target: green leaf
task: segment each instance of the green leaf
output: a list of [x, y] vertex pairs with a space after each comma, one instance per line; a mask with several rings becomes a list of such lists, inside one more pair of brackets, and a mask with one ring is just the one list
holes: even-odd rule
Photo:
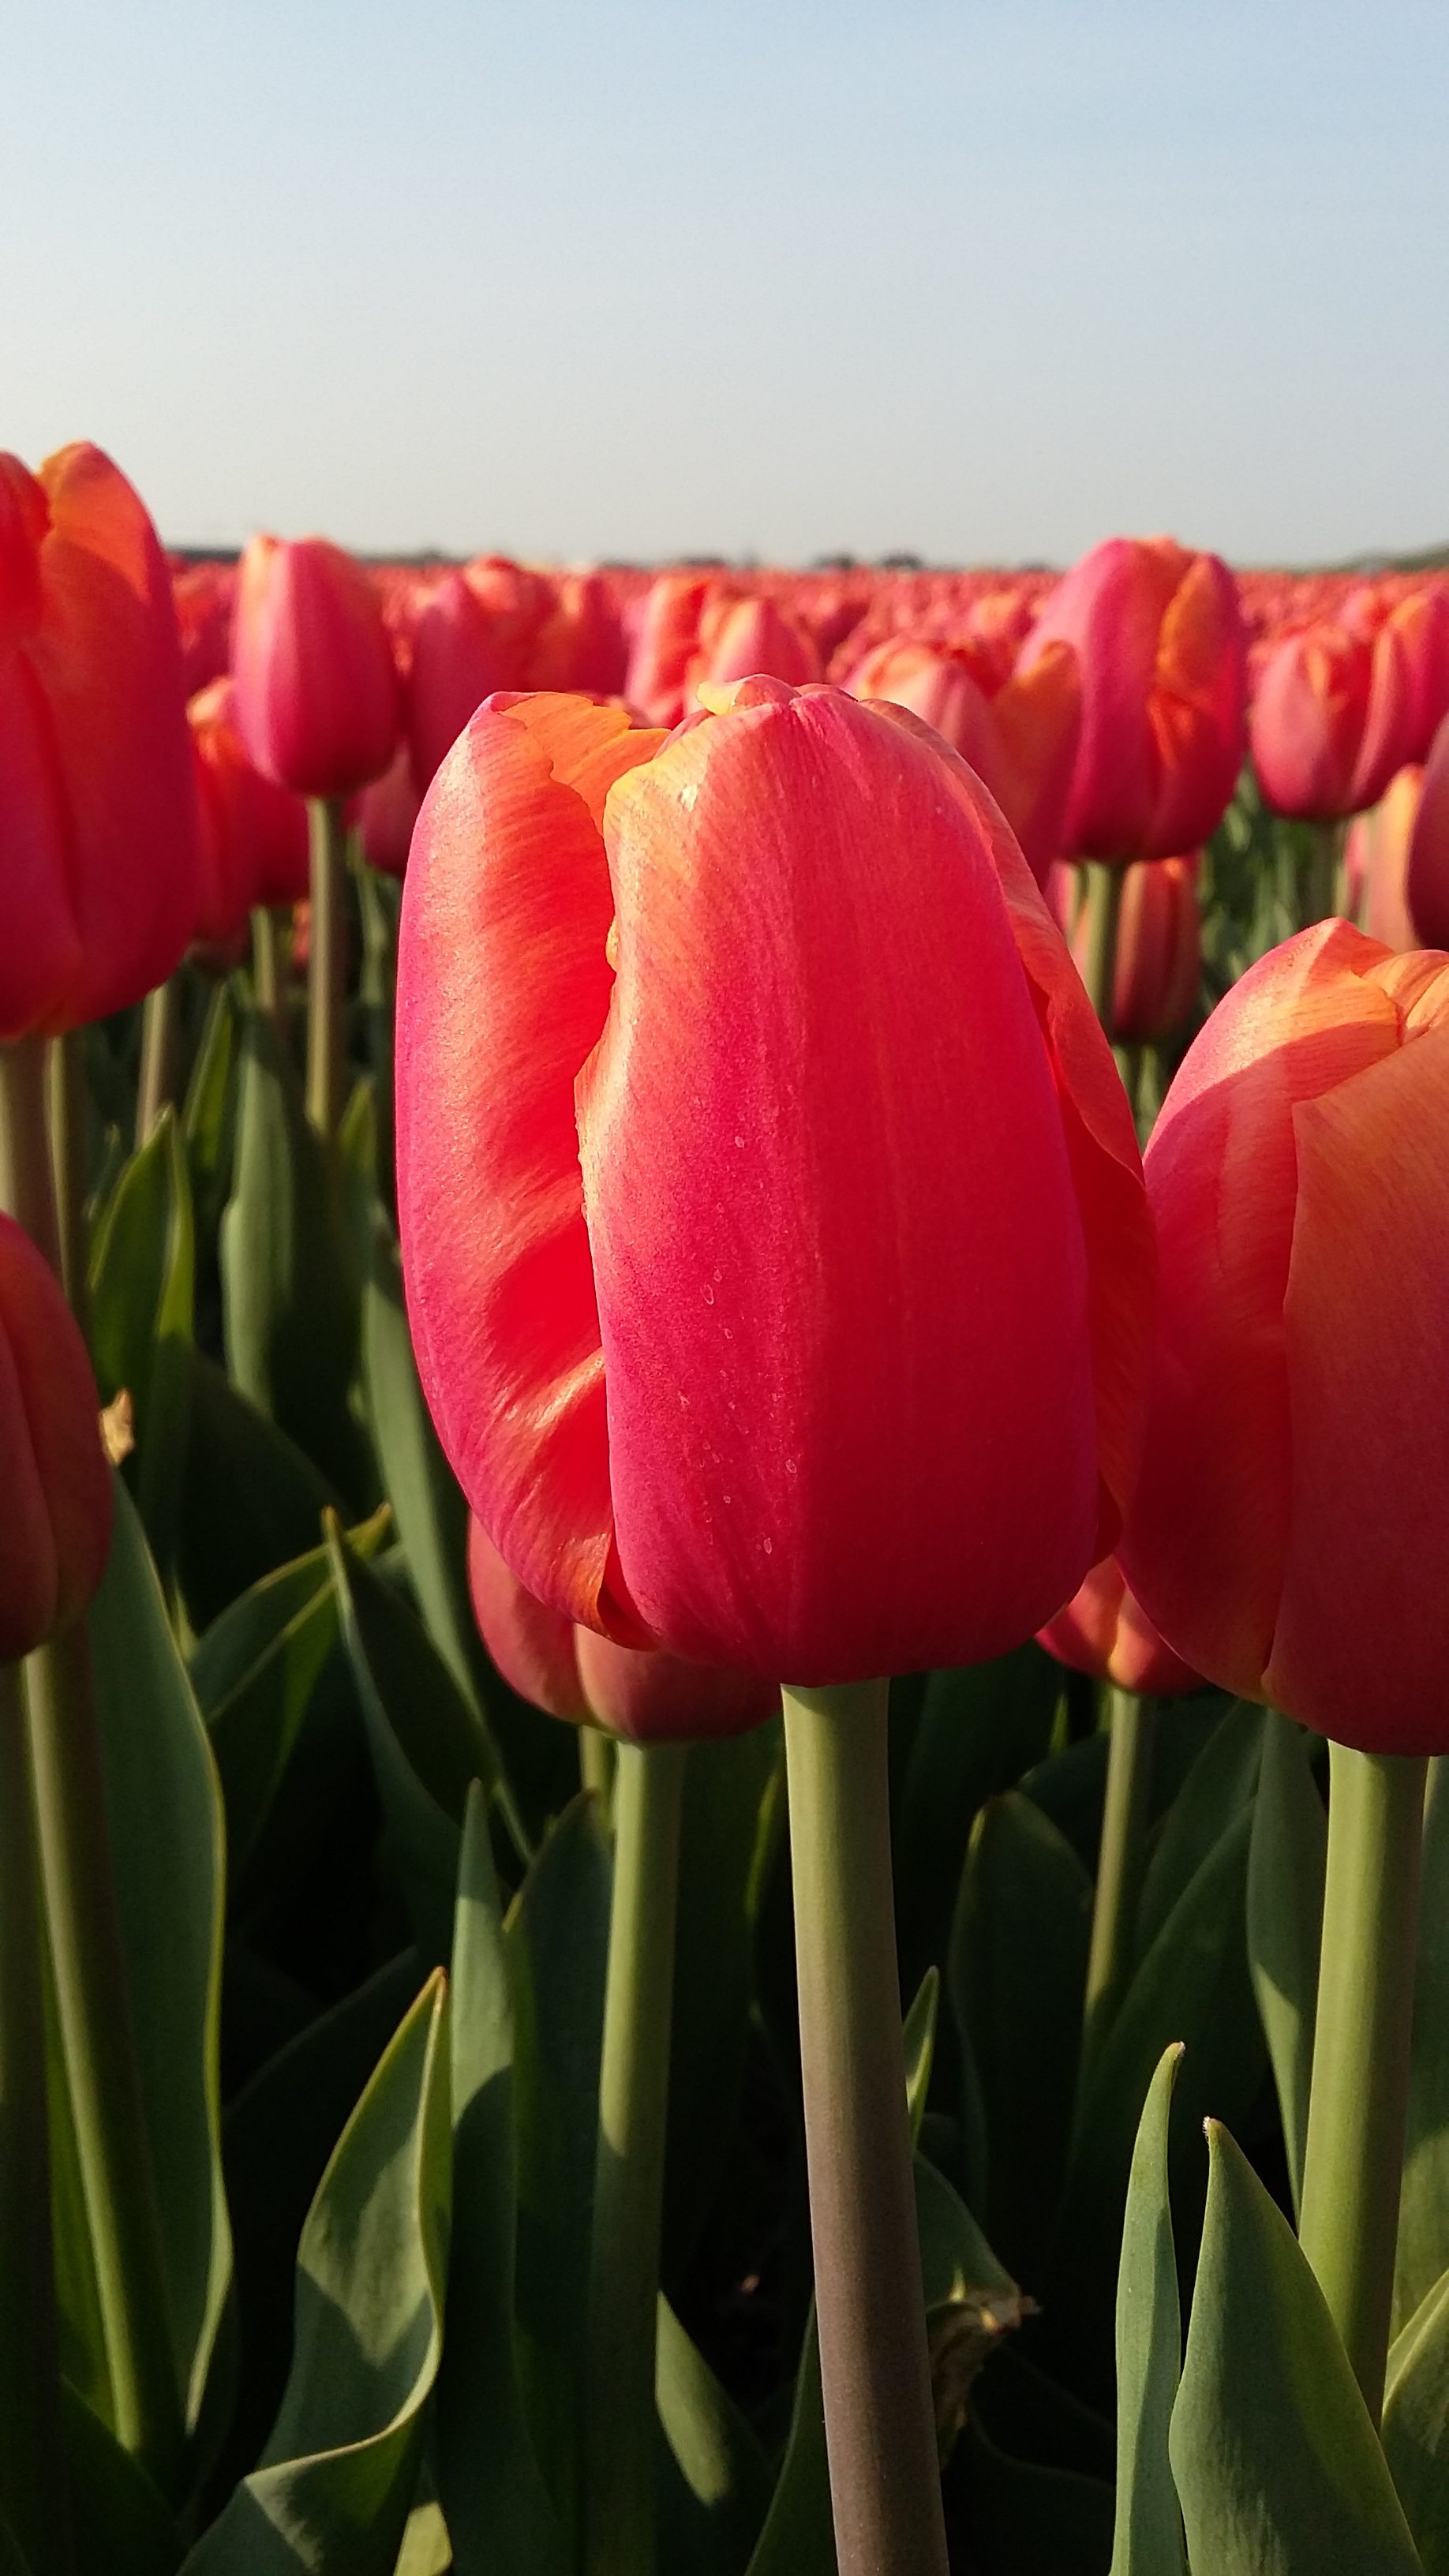
[[1275, 2082], [1295, 2212], [1300, 2204], [1306, 2140], [1326, 1862], [1327, 1818], [1310, 1766], [1307, 1736], [1293, 1721], [1269, 1711], [1252, 1830], [1247, 1887], [1247, 1929], [1250, 1970]]
[[1007, 1655], [974, 1668], [943, 1670], [931, 1675], [901, 1788], [894, 1836], [902, 1981], [909, 1992], [929, 1965], [944, 1961], [962, 1862], [977, 1811], [991, 1798], [1011, 1787], [1047, 1753], [1061, 1687], [1061, 1668], [1032, 1640]]
[[489, 2576], [489, 2571], [528, 2570], [530, 2576], [565, 2576], [564, 2541], [533, 2449], [516, 2365], [514, 2295], [518, 2202], [515, 2140], [513, 1999], [482, 1789], [476, 1783], [469, 1792], [461, 1849], [451, 1971], [451, 2097], [453, 2132], [453, 2226], [448, 2281], [448, 2329], [437, 2391], [437, 2474], [458, 2576]]
[[136, 1446], [125, 1473], [163, 1577], [170, 1578], [187, 1447], [195, 1265], [194, 1227], [189, 1179], [174, 1111], [166, 1108], [149, 1142], [133, 1157], [120, 1178], [93, 1251], [90, 1281], [92, 1346], [99, 1391], [106, 1404], [124, 1387], [131, 1395]]
[[939, 2012], [940, 1974], [934, 1967], [926, 1972], [907, 2015], [902, 2033], [906, 2075], [907, 2107], [913, 2143], [918, 2140], [930, 2087]]
[[1190, 2564], [1202, 2575], [1242, 2568], [1258, 2576], [1306, 2576], [1306, 2570], [1352, 2569], [1354, 2576], [1419, 2576], [1420, 2564], [1372, 2424], [1316, 2282], [1290, 2228], [1225, 2129], [1209, 2122], [1210, 2181], [1184, 2368], [1170, 2429], [1171, 2463], [1183, 2511]]
[[1137, 1969], [1081, 2091], [1042, 2331], [1051, 2365], [1083, 2395], [1107, 2397], [1114, 2367], [1110, 2331], [1123, 2212], [1140, 2111], [1164, 2049], [1176, 2039], [1186, 2043], [1174, 2122], [1173, 2197], [1180, 2240], [1191, 2242], [1201, 2201], [1201, 2155], [1196, 2152], [1195, 2127], [1213, 2109], [1244, 2119], [1255, 2101], [1264, 2069], [1264, 2043], [1246, 1964], [1245, 1893], [1251, 1815], [1244, 1810], [1198, 1869]]
[[189, 2425], [197, 2425], [230, 2282], [231, 2248], [221, 2164], [218, 2060], [224, 1857], [220, 1790], [205, 1734], [135, 1511], [117, 1483], [115, 1529], [107, 1571], [89, 1613], [108, 1823], [135, 2028], [145, 2114], [161, 2209], [172, 2330]]
[[789, 2435], [766, 2520], [747, 2570], [747, 2576], [836, 2576], [837, 2560], [834, 2543], [817, 2332], [813, 2299], [797, 2374]]
[[220, 2517], [185, 2562], [191, 2576], [393, 2576], [418, 2476], [424, 2407], [435, 2381], [441, 2344], [450, 2175], [445, 1982], [438, 1974], [425, 1987], [378, 2066], [328, 2166], [304, 2228], [298, 2261], [294, 2359], [280, 2412], [260, 2465], [242, 2482]]
[[[1105, 2576], [1112, 2542], [1113, 2506], [1111, 2487], [1091, 2476], [1007, 2455], [974, 2420], [968, 2427], [960, 2462], [963, 2503], [961, 2521], [970, 2558], [965, 2563], [1011, 2576]], [[1203, 2571], [1203, 2576], [1230, 2576], [1227, 2568]]]
[[497, 1777], [496, 1758], [481, 1722], [457, 1687], [412, 1610], [351, 1552], [334, 1519], [328, 1522], [328, 1543], [345, 1644], [359, 1692], [380, 1800], [420, 1947], [429, 1959], [446, 1959], [451, 1945], [461, 1823], [471, 1782], [479, 1779], [490, 1791]]
[[219, 1252], [227, 1365], [235, 1386], [265, 1415], [277, 1422], [352, 1502], [365, 1508], [375, 1502], [365, 1442], [348, 1406], [358, 1349], [358, 1292], [337, 1164], [307, 1120], [299, 1077], [265, 1013], [252, 1012], [244, 1034], [232, 1193], [221, 1222]]
[[1383, 2445], [1395, 2486], [1417, 2543], [1426, 2576], [1449, 2576], [1449, 2273], [1445, 2272], [1390, 2350], [1383, 2423]]
[[1169, 2459], [1169, 2429], [1181, 2371], [1180, 2305], [1168, 2182], [1168, 2136], [1172, 2096], [1183, 2051], [1175, 2045], [1165, 2052], [1150, 2085], [1138, 2131], [1130, 2174], [1119, 2271], [1116, 2313], [1117, 2393], [1117, 2462], [1115, 2528], [1111, 2576], [1183, 2576], [1184, 2559], [1181, 2517]]
[[[1265, 1712], [1257, 1705], [1234, 1705], [1214, 1729], [1168, 1809], [1154, 1845], [1139, 1903], [1135, 1948], [1138, 1959], [1144, 1957], [1183, 1893], [1239, 1814], [1251, 1803], [1259, 1776]], [[1170, 1715], [1159, 1722], [1159, 1733], [1174, 1723]]]
[[199, 1243], [213, 1246], [223, 1208], [230, 1191], [235, 1136], [242, 1011], [233, 982], [220, 983], [213, 993], [187, 1091], [182, 1118], [182, 1130], [191, 1180]]
[[591, 1796], [579, 1795], [548, 1834], [507, 1917], [506, 1933], [515, 2005], [515, 2070], [519, 2205], [516, 2297], [523, 2396], [541, 2466], [572, 2551], [577, 2535], [582, 2348], [597, 2127], [597, 2106], [612, 1867]]
[[1441, 1757], [1430, 1764], [1424, 1835], [1419, 1954], [1414, 1997], [1410, 2099], [1397, 2250], [1394, 2311], [1396, 2330], [1412, 2316], [1449, 2262], [1449, 1761]]
[[[336, 1593], [327, 1548], [323, 1544], [261, 1580], [227, 1608], [198, 1641], [190, 1660], [191, 1679], [206, 1723], [225, 1798], [229, 1853], [234, 1874], [240, 1879], [252, 1855], [309, 1714], [325, 1668], [338, 1649], [340, 1631]], [[349, 1535], [349, 1546], [364, 1560], [372, 1559], [389, 1534], [390, 1517], [385, 1507]]]
[[184, 2542], [175, 2520], [142, 2466], [122, 2447], [108, 2427], [68, 2384], [62, 2390], [70, 2481], [67, 2503], [78, 2570], [104, 2569], [107, 2576], [174, 2576], [182, 2561]]
[[337, 1491], [294, 1443], [230, 1385], [223, 1372], [203, 1353], [193, 1350], [190, 1356], [190, 1422], [177, 1549], [178, 1572], [191, 1623], [198, 1632], [206, 1629], [227, 1605], [265, 1575], [317, 1545], [323, 1510], [340, 1507]]
[[406, 1951], [307, 2027], [256, 2074], [232, 2103], [225, 2121], [223, 2148], [234, 2235], [240, 2347], [238, 2388], [221, 2495], [255, 2462], [281, 2401], [291, 2360], [294, 2268], [303, 2225], [328, 2161], [383, 2051], [421, 1990], [425, 1971], [416, 1951]]
[[987, 2146], [985, 2216], [991, 2239], [1014, 2270], [1039, 2283], [1065, 2172], [1077, 2073], [1091, 1911], [1091, 1883], [1070, 1844], [1033, 1801], [1015, 1790], [988, 1804], [978, 1816], [963, 1875], [948, 1964], [951, 2000], [977, 2073], [985, 2115]]
[[659, 2299], [656, 2353], [656, 2397], [664, 2439], [659, 2517], [660, 2562], [667, 2567], [687, 2567], [693, 2576], [735, 2576], [746, 2567], [763, 2527], [771, 2501], [771, 2476], [764, 2450], [680, 2324], [666, 2298]]

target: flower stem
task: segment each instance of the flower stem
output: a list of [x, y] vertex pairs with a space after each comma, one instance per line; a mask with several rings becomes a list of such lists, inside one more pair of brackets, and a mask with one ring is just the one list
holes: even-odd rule
[[49, 1128], [61, 1275], [68, 1302], [89, 1339], [88, 1231], [85, 1218], [87, 1093], [83, 1029], [73, 1029], [50, 1041], [47, 1058]]
[[329, 1139], [337, 1132], [345, 1102], [347, 989], [345, 827], [340, 799], [318, 800], [311, 804], [311, 892], [306, 1089], [308, 1113], [319, 1132]]
[[657, 2421], [655, 2399], [656, 2330], [682, 1794], [687, 1745], [618, 1743], [614, 1787], [614, 1870], [606, 1989], [585, 2356], [585, 2525], [583, 2561], [588, 2576], [654, 2576]]
[[174, 976], [152, 990], [145, 998], [142, 1016], [142, 1039], [134, 1145], [138, 1151], [149, 1141], [162, 1112], [174, 1097], [178, 1032], [178, 998]]
[[1406, 2125], [1426, 1763], [1419, 1757], [1366, 1754], [1331, 1745], [1327, 1878], [1300, 2229], [1301, 2244], [1318, 2279], [1374, 2421], [1382, 2409]]
[[59, 1276], [61, 1264], [55, 1193], [46, 1120], [44, 1040], [29, 1036], [0, 1049], [0, 1207], [23, 1227]]
[[1121, 865], [1089, 860], [1085, 866], [1088, 931], [1084, 980], [1097, 1017], [1109, 1040], [1113, 1037], [1118, 934], [1126, 869]]
[[53, 2261], [44, 2015], [35, 1821], [20, 1667], [0, 1663], [0, 2507], [35, 2576], [64, 2576], [72, 2566]]
[[839, 2576], [946, 2576], [947, 2562], [917, 2234], [906, 2100], [890, 1857], [886, 1681], [783, 1692], [807, 2158], [823, 2397]]
[[257, 1009], [270, 1019], [282, 1044], [287, 1045], [290, 1036], [285, 987], [285, 969], [278, 921], [273, 909], [260, 905], [253, 908], [251, 919], [254, 999]]
[[1105, 1798], [1086, 1981], [1085, 2032], [1088, 2052], [1100, 2041], [1130, 1973], [1150, 1798], [1156, 1714], [1152, 1700], [1115, 1686], [1109, 1686], [1110, 1726]]

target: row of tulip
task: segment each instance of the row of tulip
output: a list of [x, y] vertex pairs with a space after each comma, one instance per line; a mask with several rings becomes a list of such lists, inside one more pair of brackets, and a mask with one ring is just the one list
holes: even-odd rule
[[[1410, 2050], [1427, 1757], [1441, 1751], [1449, 1598], [1435, 1579], [1449, 1470], [1435, 1388], [1446, 1234], [1436, 1160], [1449, 962], [1424, 948], [1449, 758], [1449, 597], [1434, 584], [1252, 584], [1167, 542], [1112, 541], [1054, 583], [836, 578], [544, 576], [505, 563], [373, 576], [328, 545], [257, 539], [238, 568], [170, 573], [137, 496], [94, 449], [0, 469], [0, 786], [10, 839], [0, 986], [0, 1437], [17, 1501], [0, 1555], [0, 2054], [20, 2071], [0, 2116], [0, 2503], [18, 2564], [69, 2576], [112, 2512], [138, 2567], [614, 2570], [946, 2567], [938, 2449], [958, 2443], [960, 2524], [988, 2565], [1147, 2569], [1327, 2564], [1440, 2566], [1449, 2243], [1432, 2187], [1449, 2121]], [[807, 2160], [816, 2297], [775, 2461], [658, 2294], [677, 2119], [691, 1775], [696, 1867], [726, 1876], [727, 1982], [793, 1875], [793, 2004], [736, 1991], [725, 2135], [754, 2027]], [[258, 2362], [241, 2212], [257, 2188], [223, 2146], [217, 2052], [223, 1830], [246, 1898], [230, 1937], [257, 1974], [317, 1989], [305, 1880], [362, 1753], [364, 1913], [405, 1923], [402, 2027], [311, 2170], [289, 2378]], [[1286, 2219], [1224, 2130], [1208, 2187], [1167, 2180], [1171, 2096], [1251, 2126], [1266, 2062]], [[886, 1675], [930, 1675], [897, 1693], [904, 1804], [925, 1838], [892, 1894]], [[1151, 1122], [1134, 1050], [1189, 1035], [1203, 973], [1217, 1002]], [[583, 1726], [584, 1805], [568, 1806], [520, 1702]], [[1118, 2247], [1116, 2506], [1093, 2476]], [[952, 2045], [935, 2052], [932, 1974], [901, 2032], [897, 1934], [907, 1975], [951, 1969]], [[140, 1825], [129, 1731], [167, 1787], [157, 1845]], [[299, 940], [277, 922], [306, 889], [306, 1116], [297, 1069]], [[1113, 1724], [1086, 1730], [1067, 1666], [1104, 1683]], [[1173, 2222], [1197, 2284], [1182, 2362]], [[363, 1938], [342, 1979], [353, 2014], [378, 1961]], [[1314, 1738], [1333, 1746], [1325, 1868]], [[687, 1999], [717, 2028], [708, 1944]], [[774, 1750], [783, 1675], [788, 1859]], [[1014, 2329], [1024, 2361], [973, 2376]], [[120, 1487], [94, 1441], [98, 1380]], [[265, 2105], [286, 2045], [249, 2068]]]

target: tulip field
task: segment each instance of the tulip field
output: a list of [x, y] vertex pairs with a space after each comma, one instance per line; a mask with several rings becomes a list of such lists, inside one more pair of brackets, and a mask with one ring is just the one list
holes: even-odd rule
[[1164, 538], [1107, 540], [1066, 572], [362, 562], [321, 539], [254, 538], [237, 560], [170, 556], [117, 464], [79, 444], [35, 468], [0, 455], [0, 2576], [1342, 2576], [1449, 2576], [1449, 572], [1244, 572]]

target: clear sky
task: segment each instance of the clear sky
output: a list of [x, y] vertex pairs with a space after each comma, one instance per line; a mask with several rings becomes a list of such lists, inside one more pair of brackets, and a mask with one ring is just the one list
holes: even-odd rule
[[1066, 560], [1105, 532], [1167, 529], [1245, 560], [1303, 561], [1449, 540], [1449, 5], [1434, 0], [715, 0], [6, 0], [0, 64], [0, 440], [32, 459], [82, 433], [115, 453], [174, 542], [234, 542], [258, 525], [381, 549], [492, 547], [552, 559], [750, 551], [778, 561], [909, 548], [937, 561]]

